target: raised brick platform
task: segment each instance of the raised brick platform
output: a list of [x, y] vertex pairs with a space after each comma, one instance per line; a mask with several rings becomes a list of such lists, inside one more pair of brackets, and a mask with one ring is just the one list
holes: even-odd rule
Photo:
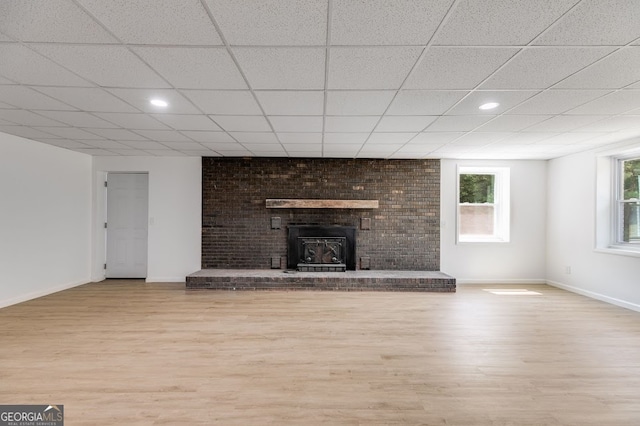
[[316, 290], [343, 291], [402, 291], [425, 292], [456, 292], [456, 279], [446, 274], [436, 271], [367, 271], [363, 270], [340, 272], [301, 272], [277, 270], [254, 270], [204, 269], [186, 277], [186, 288], [190, 290]]

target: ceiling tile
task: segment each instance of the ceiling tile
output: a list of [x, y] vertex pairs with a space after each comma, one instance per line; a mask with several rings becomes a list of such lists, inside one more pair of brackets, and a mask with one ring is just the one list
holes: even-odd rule
[[118, 140], [144, 140], [147, 139], [136, 132], [132, 132], [128, 130], [122, 129], [95, 129], [95, 128], [90, 131], [93, 133], [101, 136], [107, 139]]
[[200, 1], [196, 0], [163, 0], [160, 8], [156, 0], [125, 0], [114, 1], [92, 0], [79, 0], [81, 4], [85, 8], [124, 43], [135, 44], [194, 45], [221, 45], [222, 42]]
[[284, 144], [309, 144], [322, 143], [322, 133], [309, 133], [293, 132], [288, 133], [278, 133], [278, 139]]
[[193, 142], [178, 131], [170, 130], [137, 130], [137, 132], [149, 139], [153, 141], [163, 142]]
[[255, 94], [267, 115], [322, 115], [324, 106], [324, 92], [320, 91], [256, 91]]
[[90, 112], [119, 112], [123, 113], [134, 112], [140, 112], [131, 106], [102, 89], [98, 88], [54, 87], [37, 87], [36, 90], [60, 101], [82, 110]]
[[181, 152], [169, 149], [162, 149], [158, 150], [145, 150], [150, 154], [156, 156], [176, 157], [180, 156], [181, 157], [185, 156], [187, 154], [181, 153]]
[[584, 133], [564, 133], [544, 140], [544, 145], [564, 145], [573, 144], [585, 141], [602, 135], [602, 133], [591, 133], [586, 132]]
[[462, 132], [470, 131], [483, 124], [495, 117], [491, 115], [461, 115], [459, 116], [441, 116], [426, 129], [426, 132], [443, 132], [464, 131]]
[[193, 89], [245, 89], [246, 85], [240, 73], [228, 52], [223, 48], [185, 47], [137, 47], [133, 50], [138, 54], [153, 68], [176, 88]]
[[430, 124], [438, 117], [435, 116], [385, 116], [379, 122], [375, 129], [376, 132], [417, 132], [421, 131]]
[[390, 146], [393, 145], [397, 145], [401, 146], [417, 135], [417, 133], [413, 132], [375, 132], [370, 135], [367, 141], [365, 147], [370, 147], [371, 145], [382, 144]]
[[603, 116], [588, 115], [584, 116], [575, 115], [567, 116], [559, 115], [530, 127], [524, 131], [530, 132], [568, 132], [575, 129], [595, 122], [607, 117]]
[[423, 49], [419, 47], [332, 47], [330, 52], [328, 88], [333, 89], [399, 89]]
[[160, 149], [166, 149], [166, 147], [160, 143], [153, 141], [122, 141], [122, 145], [123, 144], [131, 148], [139, 149], [143, 150]]
[[219, 152], [239, 150], [243, 150], [244, 148], [239, 143], [235, 142], [231, 143], [202, 143], [202, 145], [211, 150], [217, 151]]
[[478, 48], [468, 47], [464, 48], [444, 47], [430, 47], [403, 87], [407, 89], [472, 89], [488, 77], [510, 58], [519, 51], [515, 48]]
[[606, 88], [614, 89], [623, 87], [636, 82], [640, 80], [640, 47], [625, 47], [615, 52], [598, 62], [580, 71], [557, 84], [555, 88], [607, 89]]
[[9, 85], [0, 86], [0, 99], [2, 99], [3, 103], [9, 104], [19, 108], [30, 109], [55, 110], [76, 110], [74, 108], [33, 90], [25, 86]]
[[422, 45], [427, 44], [451, 5], [452, 0], [435, 0], [431, 1], [417, 0], [390, 1], [386, 0], [370, 0], [366, 2], [361, 2], [349, 0], [334, 0], [332, 6], [331, 35], [331, 44], [338, 45]]
[[421, 146], [417, 146], [404, 146], [398, 149], [390, 158], [397, 159], [402, 159], [419, 158], [430, 153], [434, 151], [439, 146], [433, 146], [427, 145]]
[[187, 142], [181, 141], [183, 142], [163, 142], [163, 145], [172, 149], [181, 150], [181, 151], [188, 150], [203, 150], [204, 146], [198, 143], [194, 142]]
[[225, 132], [196, 131], [181, 131], [181, 133], [193, 140], [199, 142], [234, 142], [233, 138]]
[[325, 48], [302, 48], [280, 47], [246, 48], [234, 48], [234, 53], [240, 66], [245, 74], [249, 83], [253, 89], [324, 89], [325, 71]]
[[607, 118], [576, 129], [580, 132], [614, 132], [622, 130], [626, 130], [632, 128], [640, 128], [640, 115], [626, 115], [622, 116], [619, 116]]
[[81, 143], [85, 145], [85, 147], [91, 148], [112, 149], [132, 149], [124, 144], [119, 142], [108, 140], [80, 140]]
[[86, 79], [104, 87], [144, 87], [164, 88], [169, 85], [124, 46], [43, 44], [32, 45], [38, 52], [59, 63], [63, 63], [65, 67]]
[[0, 44], [0, 57], [12, 59], [7, 61], [0, 61], [0, 74], [18, 83], [25, 84], [60, 86], [89, 86], [90, 83], [30, 49], [26, 45], [13, 44]]
[[[447, 113], [449, 115], [493, 115], [500, 114], [533, 96], [539, 92], [533, 91], [475, 91], [465, 98]], [[496, 108], [489, 110], [480, 110], [479, 106], [489, 102], [498, 102], [500, 105]]]
[[320, 143], [316, 144], [299, 144], [297, 143], [287, 144], [283, 144], [284, 149], [291, 154], [292, 152], [303, 153], [307, 154], [310, 153], [322, 153], [322, 146]]
[[450, 142], [458, 138], [464, 134], [463, 132], [433, 132], [429, 133], [420, 133], [413, 139], [408, 143], [411, 145], [442, 145]]
[[277, 153], [284, 154], [285, 152], [283, 148], [280, 144], [260, 143], [247, 143], [242, 145], [246, 148], [254, 153], [258, 153], [268, 155]]
[[89, 148], [85, 149], [79, 148], [78, 149], [74, 149], [74, 151], [85, 154], [93, 156], [118, 156], [121, 155], [104, 149], [94, 148]]
[[362, 133], [324, 133], [324, 144], [336, 144], [340, 145], [347, 144], [347, 145], [356, 144], [360, 145], [364, 143], [369, 136], [370, 132]]
[[640, 20], [640, 5], [637, 1], [619, 0], [583, 0], [574, 8], [537, 39], [534, 44], [539, 45], [624, 45], [636, 39], [640, 32], [638, 24]]
[[401, 145], [394, 145], [372, 144], [365, 144], [361, 149], [358, 154], [358, 158], [385, 158], [391, 155], [401, 147]]
[[536, 95], [528, 99], [519, 105], [506, 112], [506, 114], [560, 114], [599, 97], [610, 92], [606, 90], [547, 90]]
[[507, 132], [493, 132], [479, 133], [474, 132], [470, 133], [467, 133], [455, 140], [451, 142], [451, 145], [483, 145], [496, 142], [505, 138], [510, 134]]
[[71, 126], [78, 127], [115, 128], [118, 126], [85, 112], [67, 111], [39, 111], [39, 114], [66, 124]]
[[584, 104], [566, 112], [568, 114], [581, 114], [586, 115], [591, 114], [614, 115], [630, 111], [635, 109], [640, 108], [640, 91], [636, 90], [626, 90], [614, 92]]
[[146, 152], [141, 150], [131, 149], [111, 149], [111, 151], [121, 155], [124, 156], [146, 156], [149, 154]]
[[181, 92], [206, 114], [237, 115], [259, 115], [263, 113], [249, 90], [225, 91], [203, 90], [184, 90]]
[[145, 114], [136, 114], [114, 113], [95, 113], [98, 117], [116, 124], [121, 127], [128, 129], [145, 129], [149, 130], [170, 129], [149, 115]]
[[260, 0], [248, 1], [226, 0], [206, 0], [224, 35], [229, 44], [234, 45], [324, 45], [326, 41], [327, 15], [327, 2], [312, 0]]
[[379, 117], [373, 116], [344, 116], [342, 117], [326, 117], [325, 122], [325, 132], [371, 132], [379, 120]]
[[159, 121], [176, 130], [199, 131], [220, 131], [221, 129], [208, 117], [204, 115], [189, 115], [167, 114], [152, 114], [153, 117]]
[[36, 129], [41, 130], [47, 133], [64, 138], [73, 139], [101, 139], [101, 137], [95, 135], [85, 130], [72, 127], [35, 127]]
[[239, 142], [243, 144], [249, 143], [252, 144], [258, 143], [277, 144], [278, 142], [275, 134], [271, 132], [231, 132], [231, 135]]
[[0, 132], [2, 132], [21, 137], [35, 140], [53, 138], [57, 136], [50, 133], [34, 128], [25, 126], [11, 125], [0, 125]]
[[[176, 90], [170, 89], [108, 89], [109, 92], [141, 111], [149, 113], [193, 114], [196, 114], [200, 112], [193, 104]], [[159, 99], [164, 100], [169, 103], [167, 107], [156, 107], [149, 102], [153, 99]]]
[[37, 141], [44, 143], [55, 146], [68, 149], [75, 149], [79, 148], [84, 149], [91, 148], [91, 145], [84, 144], [84, 143], [72, 140], [62, 139], [48, 139], [42, 138]]
[[327, 91], [327, 98], [326, 113], [329, 115], [381, 115], [385, 112], [397, 91], [386, 90], [388, 91]]
[[329, 158], [354, 158], [360, 150], [360, 145], [355, 146], [351, 145], [325, 145], [323, 148], [323, 156]]
[[518, 133], [512, 134], [506, 138], [500, 141], [496, 142], [497, 144], [520, 145], [525, 145], [535, 143], [558, 135], [558, 133], [548, 132], [529, 132], [527, 133]]
[[0, 109], [0, 119], [13, 123], [28, 126], [63, 126], [63, 124], [26, 110], [18, 110]]
[[323, 128], [323, 116], [272, 116], [268, 118], [276, 132], [322, 132]]
[[523, 129], [552, 117], [551, 115], [503, 115], [496, 118], [476, 129], [477, 132], [515, 132]]
[[71, 1], [65, 0], [2, 0], [0, 4], [0, 31], [20, 41], [64, 42], [69, 43], [109, 43], [118, 42], [107, 31]]
[[[544, 47], [524, 49], [479, 87], [483, 89], [543, 89], [549, 87], [610, 53], [613, 48], [565, 48]], [[545, 72], [540, 72], [543, 68]]]
[[257, 131], [272, 131], [266, 119], [262, 116], [230, 116], [214, 115], [216, 116], [211, 116], [218, 125], [226, 131], [244, 131], [248, 132]]
[[440, 91], [436, 90], [431, 91], [423, 90], [404, 90], [398, 93], [387, 113], [389, 115], [440, 115], [449, 109], [467, 94], [467, 91], [452, 91], [444, 90]]
[[466, 45], [470, 46], [489, 45], [524, 45], [528, 43], [580, 0], [546, 0], [542, 1], [520, 0], [495, 0], [489, 1], [467, 0], [460, 0], [450, 14], [444, 26], [436, 36], [433, 44], [440, 45]]

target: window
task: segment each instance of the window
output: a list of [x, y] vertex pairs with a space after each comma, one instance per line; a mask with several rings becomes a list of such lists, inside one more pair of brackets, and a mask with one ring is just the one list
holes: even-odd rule
[[616, 170], [616, 193], [614, 225], [616, 230], [616, 239], [615, 243], [621, 245], [637, 245], [640, 249], [640, 157], [633, 158], [621, 158], [617, 159]]
[[471, 167], [461, 166], [458, 170], [458, 242], [509, 242], [509, 168], [503, 167]]

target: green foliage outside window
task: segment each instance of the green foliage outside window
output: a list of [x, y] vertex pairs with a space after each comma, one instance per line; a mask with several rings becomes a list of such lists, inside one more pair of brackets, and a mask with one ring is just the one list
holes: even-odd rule
[[460, 174], [460, 203], [494, 203], [494, 189], [495, 175], [491, 174]]
[[623, 198], [627, 200], [634, 198], [640, 198], [639, 192], [640, 168], [640, 159], [635, 159], [631, 160], [624, 161], [624, 191]]

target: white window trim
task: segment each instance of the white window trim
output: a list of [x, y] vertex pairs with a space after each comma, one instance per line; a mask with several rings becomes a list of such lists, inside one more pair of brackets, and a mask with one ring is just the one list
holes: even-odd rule
[[597, 158], [596, 171], [596, 227], [594, 252], [625, 256], [640, 257], [640, 244], [619, 243], [618, 208], [618, 196], [621, 183], [618, 175], [619, 161], [640, 156], [640, 149], [634, 148], [620, 150], [616, 152], [611, 151], [600, 154]]
[[613, 228], [611, 234], [611, 247], [615, 249], [631, 252], [636, 252], [640, 253], [640, 244], [636, 243], [629, 243], [622, 241], [622, 224], [620, 223], [621, 217], [621, 205], [624, 201], [620, 196], [622, 189], [623, 183], [621, 174], [622, 162], [626, 160], [640, 157], [640, 153], [636, 152], [636, 153], [612, 157], [613, 176], [612, 205], [611, 212], [612, 216], [611, 220], [611, 224]]
[[[510, 167], [484, 166], [464, 166], [458, 165], [457, 169], [456, 184], [456, 244], [475, 243], [506, 243], [510, 242]], [[460, 174], [482, 174], [495, 176], [494, 185], [494, 203], [491, 204], [495, 207], [494, 223], [494, 229], [495, 231], [493, 236], [460, 236]]]

